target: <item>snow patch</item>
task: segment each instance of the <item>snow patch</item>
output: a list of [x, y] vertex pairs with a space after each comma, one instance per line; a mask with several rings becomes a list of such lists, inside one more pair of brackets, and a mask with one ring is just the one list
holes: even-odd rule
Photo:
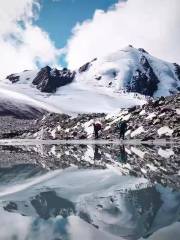
[[156, 168], [153, 164], [147, 164], [146, 166], [152, 171], [156, 171], [157, 170], [157, 166]]
[[156, 114], [154, 113], [150, 113], [148, 117], [146, 117], [146, 120], [151, 120], [156, 117]]
[[159, 136], [164, 135], [168, 136], [172, 136], [172, 135], [174, 131], [175, 130], [170, 129], [168, 126], [164, 126], [165, 127], [161, 127], [159, 130], [158, 128], [158, 132], [157, 130]]
[[179, 116], [180, 114], [180, 108], [178, 108], [177, 110], [176, 108], [176, 112]]
[[141, 134], [141, 133], [145, 132], [144, 128], [142, 126], [138, 128], [131, 133], [131, 137], [134, 137]]
[[129, 130], [125, 132], [125, 136], [129, 136], [131, 134], [131, 130]]
[[148, 173], [147, 172], [144, 168], [141, 168], [141, 172], [144, 174]]
[[138, 156], [143, 159], [145, 155], [147, 152], [144, 152], [139, 149], [138, 149], [135, 147], [131, 147], [131, 151]]
[[139, 114], [140, 116], [144, 116], [146, 113], [145, 109], [144, 111], [143, 109]]
[[85, 125], [83, 126], [85, 131], [87, 132], [87, 137], [89, 138], [93, 136], [94, 129], [93, 126], [93, 120], [91, 120], [89, 121], [83, 124]]
[[51, 133], [51, 134], [54, 140], [56, 137], [56, 128], [52, 130]]
[[128, 121], [130, 119], [131, 115], [132, 114], [129, 114], [123, 117], [122, 118], [123, 121]]
[[159, 148], [158, 153], [161, 157], [165, 158], [169, 158], [174, 155], [174, 151], [171, 149], [165, 149], [165, 150], [161, 148]]

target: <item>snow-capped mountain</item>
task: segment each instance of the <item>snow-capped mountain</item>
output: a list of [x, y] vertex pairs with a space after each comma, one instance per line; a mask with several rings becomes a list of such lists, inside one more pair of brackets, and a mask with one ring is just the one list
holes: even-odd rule
[[[110, 169], [104, 170], [78, 170], [73, 168], [63, 171], [59, 170], [26, 180], [22, 183], [10, 186], [6, 185], [1, 188], [0, 201], [2, 208], [1, 213], [5, 211], [12, 213], [18, 213], [24, 216], [31, 216], [34, 221], [36, 220], [36, 225], [42, 223], [43, 219], [49, 220], [49, 222], [67, 219], [71, 216], [75, 216], [104, 232], [110, 234], [110, 239], [114, 239], [113, 237], [123, 236], [123, 238], [114, 238], [117, 239], [139, 239], [150, 235], [160, 229], [179, 220], [179, 202], [180, 194], [175, 191], [158, 186], [160, 185], [152, 186], [146, 179], [119, 175], [118, 173]], [[32, 228], [36, 230], [40, 228]], [[61, 226], [59, 222], [58, 226]]]
[[79, 68], [79, 72], [76, 76], [77, 81], [81, 81], [93, 84], [99, 86], [105, 86], [119, 91], [119, 90], [131, 92], [136, 92], [144, 95], [151, 96], [158, 96], [156, 97], [171, 95], [169, 94], [175, 93], [180, 90], [180, 66], [175, 63], [173, 64], [163, 61], [152, 56], [143, 49], [137, 49], [130, 46], [101, 59], [95, 59], [90, 62]]
[[147, 96], [166, 96], [180, 91], [180, 65], [165, 62], [152, 56], [142, 49], [137, 49], [130, 46], [126, 48], [101, 59], [96, 59], [84, 65], [74, 72], [65, 68], [61, 70], [53, 69], [48, 66], [43, 68], [39, 71], [27, 71], [17, 74], [12, 74], [0, 82], [0, 93], [8, 99], [12, 101], [20, 101], [24, 104], [52, 112], [61, 113], [103, 113], [108, 113], [120, 108], [126, 108], [135, 105], [143, 105], [147, 100]]

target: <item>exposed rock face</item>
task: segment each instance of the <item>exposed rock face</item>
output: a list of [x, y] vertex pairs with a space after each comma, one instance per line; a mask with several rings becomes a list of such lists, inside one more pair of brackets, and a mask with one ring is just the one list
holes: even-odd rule
[[74, 79], [79, 82], [86, 83], [94, 88], [101, 87], [110, 88], [114, 92], [118, 92], [121, 94], [128, 92], [132, 92], [148, 96], [166, 96], [180, 92], [180, 66], [176, 63], [169, 63], [158, 59], [152, 56], [142, 48], [137, 49], [130, 45], [130, 46], [101, 58], [95, 58], [91, 61], [87, 62], [76, 71], [71, 71], [65, 68], [61, 70], [50, 68], [52, 67], [47, 66], [43, 68], [37, 73], [37, 71], [25, 71], [19, 74], [12, 74], [6, 77], [13, 83], [26, 83], [30, 85], [33, 84], [42, 92], [51, 93], [55, 92], [57, 88], [71, 83]]
[[[180, 66], [176, 63], [174, 63], [175, 68], [175, 72], [178, 79], [180, 82]], [[180, 89], [179, 88], [179, 90], [180, 90]]]
[[90, 63], [89, 62], [85, 64], [79, 68], [79, 73], [81, 73], [87, 71], [90, 66]]
[[138, 69], [135, 72], [131, 80], [127, 86], [127, 90], [131, 92], [136, 92], [149, 96], [153, 96], [153, 95], [158, 88], [158, 83], [160, 82], [154, 72], [147, 59], [144, 55], [142, 55], [140, 61], [141, 67], [142, 65], [142, 70]]
[[71, 71], [65, 68], [62, 70], [52, 69], [48, 66], [42, 68], [38, 74], [35, 78], [32, 83], [37, 86], [37, 90], [38, 88], [41, 92], [45, 92], [50, 93], [55, 92], [57, 88], [63, 86], [72, 82], [74, 78], [75, 74], [75, 72], [71, 72]]
[[147, 53], [147, 54], [149, 53], [145, 50], [146, 49], [140, 48], [137, 49], [143, 53]]
[[[163, 61], [157, 59], [152, 56], [142, 48], [137, 49], [130, 45], [130, 46], [126, 48], [99, 59], [95, 62], [91, 61], [82, 66], [79, 70], [79, 74], [77, 76], [77, 80], [83, 81], [84, 79], [91, 84], [93, 80], [95, 85], [110, 88], [116, 91], [118, 90], [121, 92], [133, 92], [141, 94], [148, 96], [167, 96], [176, 93], [180, 90], [180, 83], [176, 80], [180, 78], [180, 67], [178, 64], [174, 64]], [[168, 87], [164, 87], [167, 83]]]
[[97, 58], [95, 58], [90, 62], [88, 62], [79, 68], [79, 73], [82, 73], [87, 71], [90, 67], [92, 63], [93, 62], [97, 60]]
[[5, 78], [11, 81], [13, 83], [15, 83], [19, 81], [20, 76], [19, 76], [15, 74], [10, 74], [12, 75], [9, 75]]

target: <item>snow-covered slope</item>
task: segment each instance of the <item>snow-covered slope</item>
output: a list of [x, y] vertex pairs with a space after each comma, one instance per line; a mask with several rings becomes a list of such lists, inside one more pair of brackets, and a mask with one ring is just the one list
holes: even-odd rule
[[56, 92], [50, 93], [42, 92], [32, 83], [35, 75], [34, 71], [27, 71], [16, 75], [19, 76], [19, 80], [17, 82], [13, 83], [7, 79], [0, 82], [0, 93], [7, 97], [5, 98], [15, 99], [36, 107], [44, 109], [51, 112], [62, 113], [83, 113], [106, 112], [111, 112], [117, 109], [146, 103], [146, 98], [140, 95], [136, 95], [136, 97], [134, 93], [122, 93], [116, 92], [112, 89], [108, 89], [105, 85], [104, 87], [87, 84], [79, 81], [75, 81], [70, 84], [61, 87], [56, 90]]
[[108, 113], [116, 110], [120, 108], [125, 108], [146, 103], [147, 99], [145, 96], [167, 96], [180, 90], [180, 65], [165, 62], [153, 57], [142, 49], [136, 49], [131, 46], [101, 59], [95, 59], [81, 67], [76, 71], [71, 71], [65, 68], [61, 70], [53, 69], [47, 66], [38, 71], [27, 71], [17, 74], [11, 74], [4, 80], [0, 81], [0, 94], [8, 99], [19, 101], [31, 106], [40, 108], [51, 112], [72, 114], [73, 113]]
[[169, 63], [156, 58], [147, 53], [144, 49], [137, 49], [129, 46], [106, 57], [92, 60], [91, 62], [87, 63], [79, 69], [79, 73], [75, 76], [77, 81], [85, 82], [88, 84], [98, 86], [106, 86], [107, 88], [111, 88], [117, 91], [124, 91], [137, 92], [145, 95], [154, 96], [166, 96], [176, 92], [180, 89], [180, 66], [176, 64]]

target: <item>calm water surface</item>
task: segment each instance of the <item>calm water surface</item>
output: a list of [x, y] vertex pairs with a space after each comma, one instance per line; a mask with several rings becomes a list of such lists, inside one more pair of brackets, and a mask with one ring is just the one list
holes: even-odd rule
[[0, 146], [0, 240], [29, 240], [33, 239], [46, 240], [104, 240], [108, 239], [117, 240], [180, 240], [180, 193], [179, 189], [180, 175], [180, 147], [170, 145], [164, 146], [142, 145], [138, 146], [128, 145], [84, 145], [58, 145], [14, 146]]

